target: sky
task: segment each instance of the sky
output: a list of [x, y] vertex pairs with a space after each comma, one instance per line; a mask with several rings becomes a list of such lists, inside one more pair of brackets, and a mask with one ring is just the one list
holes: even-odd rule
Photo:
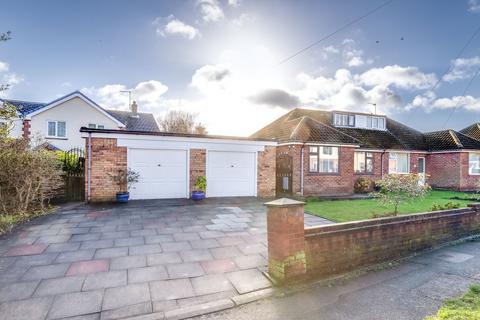
[[459, 53], [480, 26], [480, 0], [393, 0], [379, 10], [290, 59], [297, 52], [383, 4], [387, 0], [290, 0], [162, 0], [30, 1], [0, 1], [0, 32], [12, 31], [12, 39], [0, 44], [0, 83], [10, 83], [10, 89], [2, 93], [7, 98], [31, 101], [48, 102], [78, 89], [107, 109], [128, 109], [128, 95], [120, 91], [131, 89], [140, 111], [151, 112], [160, 117], [170, 110], [183, 110], [195, 113], [211, 134], [248, 136], [295, 107], [373, 112], [375, 103], [377, 111], [422, 131], [431, 131], [449, 128], [458, 130], [480, 120], [480, 76], [474, 77], [480, 67], [480, 31], [457, 59]]

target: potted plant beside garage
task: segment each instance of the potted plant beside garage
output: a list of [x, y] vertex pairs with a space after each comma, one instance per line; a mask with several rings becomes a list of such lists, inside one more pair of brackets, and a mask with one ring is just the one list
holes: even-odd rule
[[129, 191], [133, 186], [134, 184], [138, 182], [140, 177], [139, 173], [129, 169], [125, 170], [119, 170], [118, 175], [114, 176], [114, 180], [118, 183], [121, 191], [116, 193], [116, 198], [118, 203], [127, 203], [129, 199]]
[[196, 178], [195, 189], [196, 190], [192, 191], [191, 198], [193, 200], [200, 200], [205, 199], [206, 185], [206, 177], [204, 176], [200, 176]]

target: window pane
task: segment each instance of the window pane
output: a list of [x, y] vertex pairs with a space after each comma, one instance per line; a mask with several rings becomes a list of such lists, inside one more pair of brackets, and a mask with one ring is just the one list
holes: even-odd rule
[[57, 136], [60, 137], [65, 137], [66, 135], [66, 123], [64, 122], [57, 122]]
[[367, 128], [372, 128], [372, 117], [367, 117]]
[[96, 124], [94, 124], [90, 123], [89, 125], [88, 123], [88, 128], [96, 128], [97, 127]]
[[348, 125], [350, 126], [354, 126], [354, 123], [355, 117], [352, 115], [349, 116], [349, 121]]
[[318, 172], [318, 155], [310, 155], [309, 162], [309, 171], [312, 172]]
[[48, 122], [48, 136], [56, 136], [56, 122]]
[[373, 173], [373, 164], [374, 162], [373, 153], [366, 153], [366, 172], [369, 173]]
[[322, 148], [322, 152], [320, 153], [319, 164], [319, 171], [323, 173], [337, 173], [338, 171], [338, 147], [320, 147]]
[[355, 152], [354, 157], [354, 169], [356, 173], [363, 173], [365, 170], [365, 152]]
[[408, 154], [398, 153], [400, 154], [396, 154], [397, 159], [396, 164], [396, 173], [408, 173], [409, 171], [409, 165], [408, 161], [409, 159]]
[[104, 125], [98, 125], [97, 128], [100, 129], [104, 129]]
[[480, 154], [472, 153], [470, 153], [469, 156], [469, 174], [480, 174]]
[[379, 129], [385, 129], [385, 118], [379, 118]]
[[332, 155], [332, 147], [322, 147], [323, 152], [321, 152], [325, 155]]
[[310, 147], [310, 153], [318, 153], [318, 147]]
[[373, 120], [372, 127], [374, 128], [378, 128], [378, 118], [377, 117], [373, 118]]

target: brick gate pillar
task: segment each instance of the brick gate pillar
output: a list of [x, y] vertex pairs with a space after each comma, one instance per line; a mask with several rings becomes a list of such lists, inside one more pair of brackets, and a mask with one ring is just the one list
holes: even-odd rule
[[304, 202], [297, 201], [291, 199], [283, 198], [266, 203], [267, 209], [268, 254], [268, 272], [271, 277], [281, 283], [289, 282], [297, 280], [306, 274], [305, 240], [304, 223]]

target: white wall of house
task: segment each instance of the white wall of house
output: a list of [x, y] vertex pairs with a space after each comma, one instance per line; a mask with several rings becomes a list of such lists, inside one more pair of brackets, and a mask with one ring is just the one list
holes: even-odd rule
[[[103, 125], [105, 129], [118, 129], [119, 127], [117, 123], [78, 97], [75, 97], [50, 109], [44, 111], [32, 116], [31, 123], [31, 135], [35, 137], [41, 137], [51, 144], [63, 150], [68, 150], [75, 147], [80, 147], [84, 148], [85, 142], [78, 130], [82, 127], [87, 127], [90, 123], [98, 125]], [[48, 121], [62, 121], [66, 122], [66, 138], [48, 136]]]
[[[21, 119], [16, 119], [14, 120], [13, 121], [13, 127], [10, 132], [9, 135], [14, 138], [18, 138], [22, 137], [22, 129], [23, 123]], [[0, 119], [0, 125], [7, 122], [5, 119], [1, 118]]]

